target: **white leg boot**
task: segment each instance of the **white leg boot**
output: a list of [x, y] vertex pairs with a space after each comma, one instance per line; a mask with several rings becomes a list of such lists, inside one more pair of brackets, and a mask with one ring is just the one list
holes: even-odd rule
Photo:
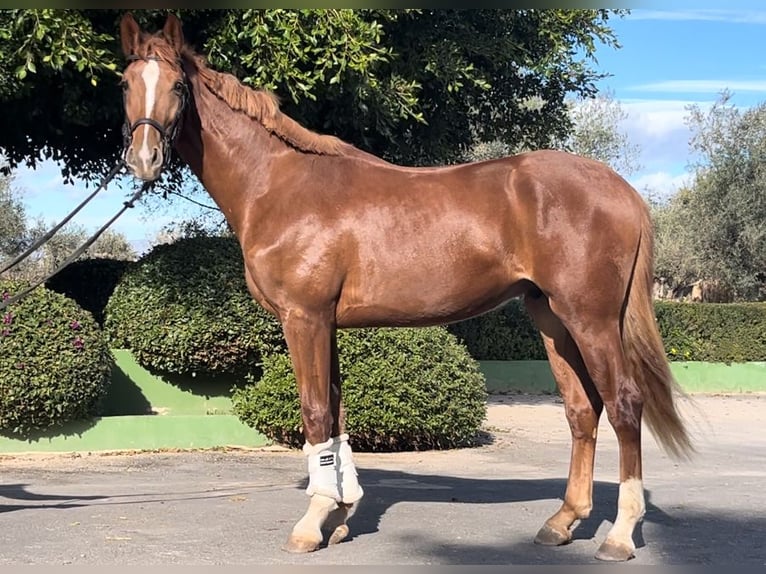
[[354, 503], [363, 497], [363, 490], [359, 484], [351, 448], [348, 442], [348, 435], [344, 433], [325, 442], [314, 445], [307, 443], [303, 446], [303, 451], [308, 457], [309, 484], [305, 493], [311, 496], [319, 494], [347, 504]]

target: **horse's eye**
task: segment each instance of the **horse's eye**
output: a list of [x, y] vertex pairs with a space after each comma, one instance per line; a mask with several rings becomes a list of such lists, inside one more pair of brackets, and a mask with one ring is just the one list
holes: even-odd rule
[[183, 92], [185, 86], [183, 82], [184, 81], [177, 81], [174, 86], [174, 91], [179, 94]]

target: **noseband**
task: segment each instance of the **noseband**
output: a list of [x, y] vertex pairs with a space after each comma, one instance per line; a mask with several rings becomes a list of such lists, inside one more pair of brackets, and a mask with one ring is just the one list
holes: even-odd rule
[[[137, 128], [143, 125], [149, 125], [158, 131], [161, 137], [163, 144], [163, 167], [166, 166], [169, 160], [171, 150], [179, 131], [182, 116], [187, 104], [189, 93], [185, 74], [181, 65], [183, 80], [180, 85], [181, 87], [179, 94], [181, 101], [174, 118], [169, 127], [167, 128], [152, 118], [146, 117], [140, 118], [131, 124], [128, 121], [126, 117], [122, 130], [123, 134], [123, 158], [126, 154], [131, 144], [133, 134]], [[128, 61], [147, 60], [161, 61], [159, 57], [153, 56], [149, 56], [144, 58], [134, 55], [128, 57]]]

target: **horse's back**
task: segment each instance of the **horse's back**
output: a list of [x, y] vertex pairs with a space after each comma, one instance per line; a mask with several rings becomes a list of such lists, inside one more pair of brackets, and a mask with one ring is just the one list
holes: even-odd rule
[[619, 282], [628, 281], [621, 269], [633, 258], [640, 228], [638, 224], [636, 194], [624, 180], [603, 164], [563, 152], [539, 151], [491, 161], [432, 169], [414, 169], [372, 165], [363, 186], [354, 197], [353, 218], [348, 227], [345, 264], [343, 287], [339, 302], [339, 320], [350, 325], [374, 323], [379, 315], [396, 324], [426, 324], [463, 319], [486, 311], [529, 290], [532, 284], [552, 292], [585, 271], [593, 279], [620, 267]]

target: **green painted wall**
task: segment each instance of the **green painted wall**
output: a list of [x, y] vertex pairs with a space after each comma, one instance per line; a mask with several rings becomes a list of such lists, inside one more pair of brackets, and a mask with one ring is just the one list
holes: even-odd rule
[[103, 403], [102, 416], [89, 421], [78, 421], [65, 427], [22, 439], [0, 435], [0, 453], [45, 452], [82, 452], [112, 450], [148, 450], [166, 448], [208, 448], [229, 446], [260, 447], [270, 443], [266, 437], [246, 425], [232, 414], [229, 383], [221, 381], [205, 381], [190, 379], [171, 380], [151, 373], [139, 366], [128, 351], [114, 350], [115, 367], [111, 386]]
[[[188, 378], [172, 380], [149, 372], [138, 365], [128, 351], [115, 350], [116, 363], [112, 385], [104, 401], [102, 417], [87, 421], [79, 421], [64, 428], [21, 439], [0, 435], [0, 453], [43, 452], [80, 452], [114, 450], [143, 450], [175, 448], [207, 448], [231, 446], [260, 447], [270, 443], [267, 438], [239, 421], [231, 412], [230, 385], [224, 381], [206, 381]], [[693, 362], [671, 363], [671, 369], [684, 390], [691, 393], [733, 393], [766, 392], [766, 363], [716, 364]], [[486, 378], [488, 392], [554, 393], [556, 388], [548, 363], [544, 361], [484, 361], [479, 364]]]
[[[729, 364], [696, 362], [670, 362], [671, 370], [682, 389], [690, 393], [733, 393], [766, 392], [766, 362], [738, 363]], [[512, 392], [553, 393], [556, 389], [554, 380], [547, 361], [484, 361], [479, 364], [487, 380], [487, 387], [490, 392]]]

